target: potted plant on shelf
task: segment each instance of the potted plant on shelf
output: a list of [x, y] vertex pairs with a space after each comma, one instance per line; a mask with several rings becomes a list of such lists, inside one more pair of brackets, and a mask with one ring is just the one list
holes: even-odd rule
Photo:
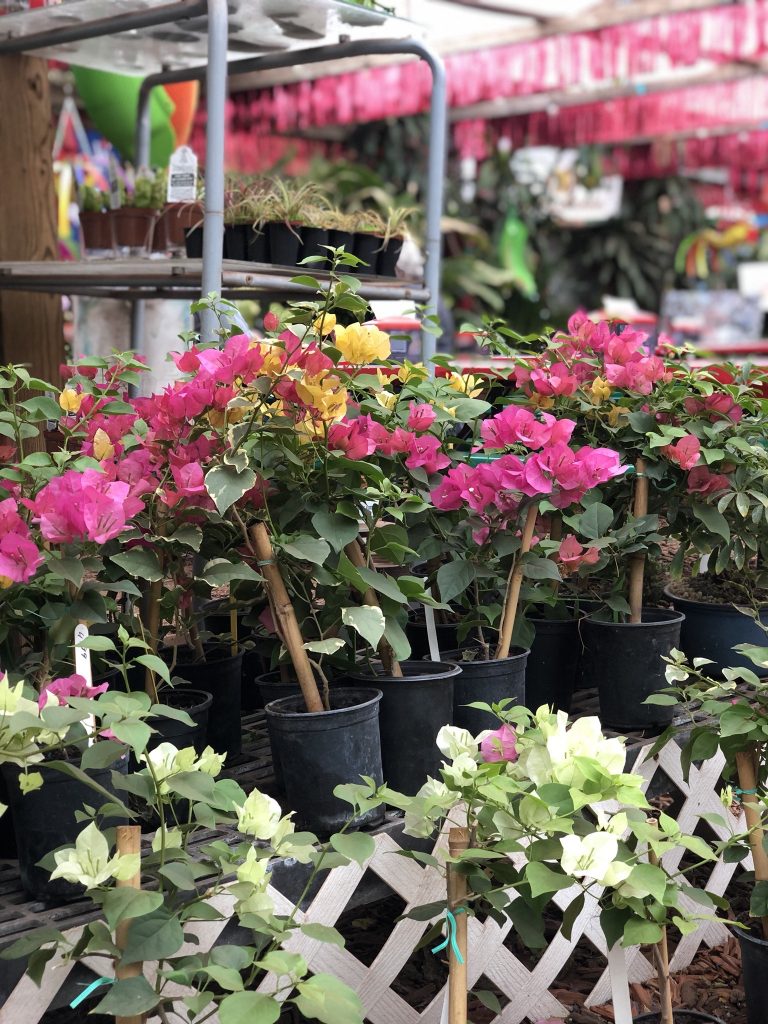
[[396, 274], [396, 270], [403, 244], [408, 234], [407, 223], [416, 211], [412, 208], [396, 208], [388, 211], [383, 235], [381, 239], [377, 270], [379, 275], [394, 278]]
[[274, 178], [270, 193], [265, 200], [264, 216], [271, 262], [276, 265], [287, 266], [296, 266], [299, 261], [302, 244], [302, 232], [308, 209], [313, 209], [322, 204], [323, 198], [318, 185], [312, 182], [298, 183]]
[[114, 240], [112, 234], [112, 220], [109, 213], [109, 196], [94, 186], [84, 184], [78, 187], [78, 202], [81, 237], [81, 248], [85, 255], [104, 258], [106, 254], [114, 254]]
[[351, 222], [353, 226], [353, 239], [354, 253], [362, 263], [358, 266], [357, 272], [375, 276], [378, 271], [378, 262], [388, 224], [378, 211], [367, 209], [356, 211], [351, 214]]
[[121, 205], [111, 211], [115, 241], [117, 246], [132, 255], [143, 255], [151, 249], [155, 222], [165, 200], [157, 186], [157, 174], [150, 169], [141, 168], [132, 179], [129, 174], [127, 186], [120, 182]]

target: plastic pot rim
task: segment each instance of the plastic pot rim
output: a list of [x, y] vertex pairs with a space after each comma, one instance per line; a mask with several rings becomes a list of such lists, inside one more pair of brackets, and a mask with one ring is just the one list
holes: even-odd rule
[[[193, 687], [177, 686], [170, 689], [169, 694], [180, 693], [184, 693], [188, 695], [193, 695], [198, 698], [198, 702], [188, 707], [175, 708], [177, 710], [182, 710], [188, 713], [192, 711], [200, 712], [209, 708], [213, 700], [213, 694]], [[177, 707], [167, 700], [159, 699], [157, 704], [172, 707]], [[161, 690], [159, 696], [163, 697], [163, 690]], [[153, 717], [164, 717], [161, 714]]]
[[275, 718], [290, 719], [299, 719], [303, 721], [324, 720], [343, 715], [346, 712], [362, 710], [379, 704], [383, 696], [382, 691], [372, 688], [359, 687], [361, 688], [346, 688], [339, 692], [345, 695], [356, 694], [367, 694], [366, 698], [358, 703], [350, 704], [341, 708], [334, 708], [317, 712], [310, 712], [305, 710], [293, 711], [285, 710], [281, 705], [303, 699], [300, 693], [296, 696], [289, 696], [275, 699], [265, 705], [265, 713]]
[[[587, 614], [577, 621], [583, 624], [587, 623], [591, 626], [608, 627], [615, 629], [642, 629], [657, 626], [681, 623], [686, 619], [683, 612], [671, 609], [648, 607], [643, 607], [641, 611], [642, 621], [637, 623], [625, 622], [614, 622], [595, 618], [596, 612]], [[654, 617], [646, 620], [645, 615], [651, 615]]]
[[[751, 618], [738, 610], [735, 606], [733, 602], [722, 603], [703, 601], [677, 595], [673, 591], [669, 585], [664, 588], [664, 594], [673, 601], [680, 602], [681, 605], [689, 605], [693, 608], [705, 609], [713, 612], [737, 615], [741, 615], [745, 618]], [[759, 606], [762, 612], [768, 613], [768, 603], [764, 603]]]
[[[501, 659], [493, 658], [486, 659], [480, 658], [469, 660], [464, 660], [459, 656], [466, 650], [472, 650], [477, 648], [468, 647], [470, 648], [461, 648], [449, 651], [441, 651], [441, 663], [444, 658], [450, 663], [458, 665], [462, 670], [467, 666], [476, 666], [507, 663], [518, 661], [523, 659], [527, 659], [531, 652], [530, 648], [516, 647], [510, 649], [516, 653], [511, 653], [506, 657]], [[428, 656], [423, 660], [430, 661]]]
[[[682, 1007], [675, 1007], [673, 1010], [673, 1019], [677, 1019], [677, 1013], [684, 1014], [688, 1019], [698, 1020], [712, 1024], [724, 1024], [722, 1019], [706, 1012]], [[634, 1024], [642, 1024], [646, 1022], [656, 1021], [658, 1023], [661, 1019], [661, 1010], [657, 1011], [649, 1011], [638, 1016], [633, 1017]]]
[[768, 955], [768, 939], [764, 939], [752, 934], [750, 930], [738, 927], [735, 922], [730, 921], [723, 922], [732, 934], [736, 936], [739, 940], [745, 940], [757, 947], [763, 947]]
[[[348, 677], [358, 681], [374, 683], [378, 681], [385, 681], [406, 684], [412, 682], [423, 682], [431, 680], [456, 677], [462, 671], [461, 666], [451, 661], [442, 661], [437, 662], [412, 660], [406, 660], [401, 663], [401, 668], [406, 665], [412, 665], [422, 670], [404, 676], [395, 676], [384, 673], [366, 672], [362, 670], [352, 670], [348, 673]], [[434, 667], [435, 671], [429, 672], [423, 670], [426, 665]]]

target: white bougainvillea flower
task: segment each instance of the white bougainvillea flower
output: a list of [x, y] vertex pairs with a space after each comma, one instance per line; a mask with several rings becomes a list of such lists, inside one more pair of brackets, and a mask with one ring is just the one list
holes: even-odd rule
[[226, 754], [216, 754], [211, 746], [206, 746], [202, 754], [195, 764], [195, 769], [200, 771], [213, 777], [217, 777], [220, 773], [226, 759]]
[[430, 777], [422, 786], [416, 795], [405, 808], [404, 829], [406, 834], [419, 837], [429, 837], [434, 830], [436, 821], [446, 813], [456, 802], [456, 796], [445, 783]]
[[256, 790], [250, 793], [241, 807], [237, 808], [238, 822], [238, 828], [243, 834], [250, 835], [263, 840], [272, 840], [277, 836], [283, 837], [293, 830], [293, 826], [288, 818], [282, 818], [281, 806], [272, 798]]
[[479, 748], [479, 742], [465, 729], [450, 725], [445, 725], [439, 731], [436, 740], [437, 745], [443, 755], [452, 761], [462, 754], [476, 755]]
[[56, 867], [51, 875], [51, 880], [61, 878], [69, 882], [83, 885], [87, 889], [96, 888], [112, 878], [120, 880], [132, 877], [140, 868], [140, 854], [116, 855], [110, 858], [107, 840], [92, 821], [78, 836], [74, 846], [54, 853]]
[[236, 874], [239, 881], [249, 883], [261, 891], [267, 888], [268, 858], [258, 856], [257, 849], [253, 846], [248, 849], [245, 859], [236, 870]]
[[457, 788], [463, 788], [471, 785], [475, 782], [479, 767], [477, 762], [474, 757], [469, 753], [460, 753], [455, 757], [450, 765], [444, 765], [443, 772], [444, 776]]
[[589, 878], [604, 885], [603, 879], [617, 860], [618, 852], [618, 841], [614, 835], [606, 832], [595, 832], [585, 836], [569, 835], [561, 837], [560, 842], [562, 847], [561, 866], [564, 872], [571, 877]]

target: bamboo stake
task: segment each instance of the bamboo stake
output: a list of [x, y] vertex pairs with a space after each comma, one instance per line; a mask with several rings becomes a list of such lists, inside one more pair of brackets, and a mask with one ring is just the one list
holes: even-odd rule
[[[742, 802], [749, 831], [749, 843], [753, 858], [754, 872], [756, 881], [768, 881], [768, 858], [764, 846], [764, 833], [757, 794], [757, 750], [754, 743], [750, 750], [736, 753], [736, 763]], [[761, 925], [764, 939], [768, 939], [768, 917], [760, 917]]]
[[296, 615], [280, 571], [274, 560], [274, 552], [265, 523], [259, 523], [251, 528], [250, 535], [265, 581], [266, 588], [277, 627], [291, 658], [308, 712], [321, 712], [325, 710], [304, 643]]
[[[456, 913], [457, 909], [464, 908], [467, 894], [467, 876], [455, 870], [455, 865], [449, 864], [447, 868], [447, 884], [448, 908], [455, 914], [455, 935], [456, 945], [461, 955], [461, 963], [456, 956], [449, 941], [448, 950], [449, 976], [448, 980], [449, 1024], [467, 1024], [468, 980], [467, 975], [468, 925], [466, 912]], [[470, 840], [469, 829], [456, 827], [449, 830], [449, 855], [455, 857], [468, 848]]]
[[[658, 977], [660, 1008], [660, 1024], [674, 1024], [670, 978], [667, 928], [663, 925], [661, 938], [658, 943], [653, 946], [653, 952]], [[648, 854], [649, 863], [654, 866], [659, 867], [659, 859], [653, 850], [649, 849]], [[656, 826], [656, 820], [650, 817], [647, 822]]]
[[[402, 670], [388, 641], [382, 636], [377, 649], [385, 671], [390, 676], [399, 678], [403, 676]], [[366, 565], [363, 553], [357, 540], [353, 540], [345, 546], [345, 553], [355, 568], [362, 568]], [[368, 588], [364, 593], [363, 602], [366, 606], [380, 608], [379, 601], [373, 588]]]
[[499, 641], [495, 654], [495, 660], [507, 658], [509, 654], [516, 617], [523, 576], [523, 556], [530, 550], [538, 513], [538, 507], [535, 503], [529, 507], [523, 530], [520, 552], [516, 558], [509, 578], [502, 616]]
[[[629, 580], [630, 623], [640, 623], [642, 619], [642, 613], [645, 555], [641, 553], [633, 556], [630, 563]], [[637, 518], [647, 515], [648, 509], [648, 480], [646, 474], [646, 463], [644, 458], [638, 458], [636, 462], [636, 478], [633, 515]]]
[[[141, 830], [140, 826], [132, 825], [125, 825], [116, 827], [116, 849], [118, 854], [125, 855], [140, 855]], [[133, 963], [124, 965], [119, 960], [116, 966], [115, 975], [118, 980], [141, 976], [142, 972], [142, 963]], [[121, 950], [125, 949], [128, 939], [128, 933], [131, 922], [129, 918], [117, 924], [116, 929], [116, 945]], [[141, 873], [140, 869], [130, 878], [115, 881], [117, 887], [141, 888]], [[116, 1024], [142, 1024], [144, 1018], [142, 1014], [123, 1017], [115, 1017]]]
[[230, 611], [230, 631], [232, 640], [231, 641], [231, 654], [233, 657], [237, 655], [238, 651], [238, 621], [237, 608], [233, 607]]

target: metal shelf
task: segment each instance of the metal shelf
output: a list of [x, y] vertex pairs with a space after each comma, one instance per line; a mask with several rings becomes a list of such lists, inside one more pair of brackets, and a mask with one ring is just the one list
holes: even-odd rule
[[[0, 262], [0, 290], [15, 290], [121, 298], [197, 298], [201, 293], [202, 259], [157, 259], [135, 258], [127, 259], [61, 262], [32, 261], [24, 262]], [[292, 281], [298, 275], [309, 274], [325, 286], [329, 283], [328, 275], [310, 268], [293, 268], [224, 260], [221, 291], [226, 297], [247, 298], [262, 296], [310, 296], [315, 293], [311, 287]], [[428, 293], [423, 284], [360, 274], [360, 295], [369, 300], [404, 299], [423, 304], [428, 300]]]

